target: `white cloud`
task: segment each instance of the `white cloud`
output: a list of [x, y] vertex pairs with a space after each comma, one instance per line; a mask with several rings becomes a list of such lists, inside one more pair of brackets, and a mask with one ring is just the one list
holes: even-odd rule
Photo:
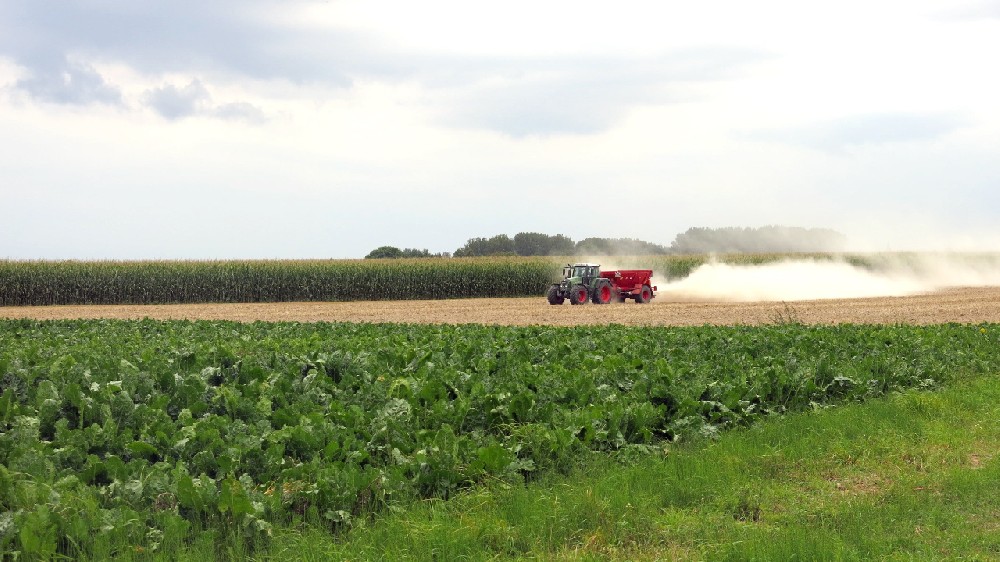
[[267, 118], [264, 112], [259, 108], [247, 102], [233, 102], [220, 105], [214, 108], [210, 113], [214, 116], [223, 119], [258, 124], [264, 122]]
[[64, 60], [54, 64], [36, 66], [30, 76], [16, 81], [14, 88], [41, 102], [75, 105], [85, 105], [95, 103], [118, 105], [122, 103], [121, 93], [117, 87], [105, 81], [104, 77], [92, 66], [86, 63]]
[[199, 80], [193, 80], [186, 86], [180, 87], [170, 84], [148, 90], [146, 97], [146, 103], [162, 116], [168, 119], [177, 119], [191, 116], [201, 112], [211, 99], [207, 89]]
[[246, 101], [231, 102], [215, 105], [208, 89], [200, 80], [195, 79], [185, 86], [177, 86], [169, 83], [146, 91], [143, 97], [143, 102], [161, 116], [169, 120], [174, 120], [198, 116], [204, 116], [256, 124], [266, 121], [266, 114], [258, 107]]

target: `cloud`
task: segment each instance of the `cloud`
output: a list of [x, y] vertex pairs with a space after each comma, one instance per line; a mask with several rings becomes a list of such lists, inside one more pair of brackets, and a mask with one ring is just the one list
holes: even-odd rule
[[838, 152], [859, 146], [921, 141], [931, 141], [941, 138], [966, 125], [966, 120], [954, 114], [942, 113], [879, 113], [850, 116], [791, 129], [759, 131], [749, 136], [757, 139], [775, 141], [831, 152]]
[[218, 105], [213, 105], [209, 90], [200, 80], [194, 79], [187, 86], [179, 87], [173, 84], [167, 84], [160, 87], [147, 90], [144, 101], [146, 105], [168, 120], [177, 120], [189, 117], [201, 116], [253, 123], [260, 123], [266, 121], [265, 113], [259, 108], [247, 102], [235, 102]]
[[119, 89], [105, 81], [101, 74], [90, 65], [64, 60], [56, 64], [35, 66], [30, 77], [15, 82], [15, 88], [40, 101], [52, 103], [74, 105], [85, 105], [96, 103], [118, 105], [122, 104], [122, 97]]
[[[702, 49], [660, 55], [611, 57], [594, 55], [499, 57], [476, 55], [414, 53], [343, 27], [299, 24], [281, 16], [292, 14], [308, 2], [279, 2], [263, 0], [191, 0], [115, 2], [90, 1], [61, 5], [59, 11], [35, 0], [3, 0], [0, 11], [0, 43], [0, 52], [31, 71], [53, 56], [124, 63], [142, 75], [183, 74], [200, 77], [206, 84], [276, 80], [334, 88], [349, 88], [359, 80], [395, 84], [416, 84], [425, 90], [428, 109], [449, 126], [497, 131], [510, 136], [593, 133], [610, 128], [636, 104], [668, 104], [678, 99], [677, 85], [724, 78], [761, 57], [759, 53], [729, 49]], [[197, 115], [256, 121], [263, 115], [248, 105], [224, 106], [202, 112], [203, 93], [196, 87], [165, 86], [147, 91], [147, 103], [168, 120]]]
[[281, 16], [306, 3], [301, 1], [235, 0], [214, 0], [210, 2], [195, 0], [136, 0], [128, 2], [87, 1], [64, 3], [54, 10], [50, 4], [33, 0], [4, 0], [0, 5], [0, 52], [26, 68], [33, 69], [46, 59], [71, 53], [78, 57], [120, 61], [149, 74], [177, 72], [215, 72], [266, 79], [324, 82], [343, 86], [349, 83], [340, 67], [365, 65], [365, 50], [356, 46], [357, 37], [350, 32], [326, 29], [306, 29], [281, 23]]
[[[652, 57], [583, 58], [579, 57], [554, 57], [530, 60], [482, 61], [478, 67], [479, 75], [465, 77], [472, 85], [454, 87], [448, 103], [440, 109], [442, 121], [453, 126], [493, 130], [515, 137], [561, 133], [584, 134], [604, 131], [611, 127], [634, 105], [655, 105], [685, 101], [691, 95], [683, 91], [683, 86], [731, 77], [748, 64], [764, 57], [761, 53], [742, 50], [705, 49]], [[453, 67], [462, 68], [458, 61], [451, 61]]]
[[146, 104], [162, 116], [171, 120], [180, 119], [198, 114], [210, 100], [210, 95], [204, 85], [198, 80], [193, 80], [189, 85], [180, 87], [170, 84], [147, 91]]
[[241, 121], [253, 124], [257, 124], [265, 122], [267, 118], [264, 112], [259, 108], [247, 102], [235, 102], [221, 105], [216, 107], [211, 111], [211, 115], [224, 120]]

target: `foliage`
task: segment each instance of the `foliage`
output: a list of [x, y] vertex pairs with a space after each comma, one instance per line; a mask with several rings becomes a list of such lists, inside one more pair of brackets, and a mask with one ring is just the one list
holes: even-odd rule
[[576, 242], [560, 233], [554, 236], [533, 232], [522, 232], [515, 235], [513, 239], [504, 234], [497, 235], [490, 238], [473, 238], [453, 253], [457, 257], [517, 255], [522, 256], [569, 256], [573, 255], [590, 256], [632, 256], [665, 255], [670, 251], [662, 246], [630, 238], [589, 238]]
[[588, 238], [576, 243], [576, 254], [586, 256], [637, 256], [664, 255], [669, 253], [668, 249], [660, 245], [635, 239], [625, 238]]
[[514, 327], [120, 321], [93, 320], [52, 322], [0, 321], [0, 545], [0, 551], [33, 556], [105, 557], [121, 553], [99, 552], [96, 541], [153, 550], [171, 548], [202, 528], [264, 542], [272, 527], [306, 519], [336, 532], [375, 513], [422, 498], [445, 498], [477, 482], [519, 481], [552, 471], [568, 471], [586, 451], [612, 453], [708, 435], [774, 414], [869, 398], [906, 387], [934, 387], [957, 373], [997, 371], [997, 326], [868, 327], [856, 326], [810, 327], [792, 324], [761, 328]]
[[412, 258], [449, 257], [442, 254], [432, 254], [426, 249], [422, 249], [408, 248], [402, 249], [392, 246], [382, 246], [370, 252], [364, 259], [389, 259]]
[[521, 256], [560, 256], [573, 255], [575, 248], [575, 243], [569, 238], [561, 234], [552, 236], [544, 234], [531, 232], [522, 232], [515, 235], [513, 239], [514, 251]]
[[365, 259], [396, 259], [404, 257], [403, 255], [403, 251], [397, 247], [391, 246], [382, 246], [371, 251], [367, 256], [366, 254]]
[[671, 253], [684, 254], [727, 253], [790, 253], [813, 252], [836, 252], [844, 250], [847, 240], [845, 235], [829, 229], [773, 226], [767, 226], [758, 228], [743, 228], [737, 227], [711, 228], [695, 227], [677, 235], [670, 247]]
[[514, 241], [504, 233], [490, 238], [475, 238], [469, 239], [465, 245], [454, 252], [454, 257], [508, 256], [516, 255]]

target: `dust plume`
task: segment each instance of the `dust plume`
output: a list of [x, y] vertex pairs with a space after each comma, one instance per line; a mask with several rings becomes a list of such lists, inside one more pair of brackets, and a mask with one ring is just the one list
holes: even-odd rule
[[951, 287], [973, 287], [1000, 286], [1000, 254], [901, 254], [872, 256], [850, 262], [841, 259], [833, 260], [810, 259], [788, 260], [763, 265], [738, 265], [715, 262], [709, 262], [695, 269], [686, 278], [660, 283], [658, 292], [661, 302], [671, 300], [703, 300], [748, 302], [759, 301], [795, 301], [829, 299], [903, 296], [926, 293]]

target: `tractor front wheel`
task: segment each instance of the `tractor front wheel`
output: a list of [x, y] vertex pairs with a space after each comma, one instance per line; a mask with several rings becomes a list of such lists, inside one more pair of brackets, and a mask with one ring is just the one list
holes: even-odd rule
[[549, 290], [547, 295], [547, 299], [550, 305], [562, 305], [564, 301], [564, 297], [560, 295], [558, 286], [552, 286]]
[[588, 294], [587, 288], [582, 285], [575, 285], [570, 291], [570, 300], [571, 304], [575, 305], [584, 304], [587, 302]]

